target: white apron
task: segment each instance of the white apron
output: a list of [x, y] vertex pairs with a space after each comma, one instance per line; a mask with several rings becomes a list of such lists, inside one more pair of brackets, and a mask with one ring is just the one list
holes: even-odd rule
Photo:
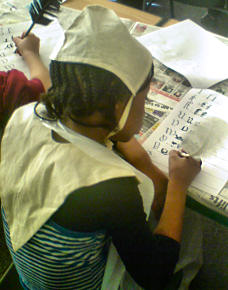
[[[0, 169], [1, 195], [2, 205], [6, 214], [7, 220], [9, 226], [12, 245], [15, 251], [24, 245], [39, 229], [63, 203], [67, 196], [73, 191], [84, 186], [89, 186], [108, 179], [127, 176], [135, 176], [140, 183], [139, 188], [145, 212], [148, 218], [154, 195], [154, 187], [152, 181], [147, 176], [140, 172], [113, 152], [102, 145], [69, 129], [58, 122], [42, 121], [33, 114], [34, 102], [16, 110], [9, 122], [5, 130], [2, 142], [2, 157]], [[113, 244], [111, 244], [109, 252], [102, 286], [102, 290], [118, 290], [125, 273], [125, 268]], [[51, 130], [53, 130], [65, 139], [71, 142], [62, 144], [55, 142], [51, 137]]]

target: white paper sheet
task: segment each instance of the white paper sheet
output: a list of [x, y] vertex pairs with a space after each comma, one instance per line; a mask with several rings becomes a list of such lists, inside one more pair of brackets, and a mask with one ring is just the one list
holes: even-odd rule
[[[17, 0], [8, 1], [4, 2], [0, 0], [0, 9], [3, 5], [7, 11], [7, 21], [3, 21], [4, 25], [0, 26], [0, 70], [5, 71], [9, 70], [13, 68], [23, 71], [29, 78], [29, 73], [26, 65], [22, 58], [17, 54], [14, 53], [16, 48], [12, 40], [12, 36], [19, 36], [30, 27], [31, 23], [32, 23], [31, 18], [26, 7], [31, 1], [25, 1], [22, 6], [20, 2], [21, 1]], [[61, 28], [57, 19], [53, 17], [54, 21], [47, 26], [44, 26], [36, 24], [31, 32], [35, 34], [40, 38], [40, 54], [42, 59], [46, 66], [48, 66], [50, 62], [49, 60], [49, 56], [53, 49], [56, 44], [63, 41], [63, 32]], [[74, 15], [80, 12], [77, 10], [64, 7], [61, 7], [60, 10], [56, 16], [61, 19], [65, 19], [65, 21], [70, 21], [73, 15]], [[1, 20], [5, 14], [4, 10], [0, 12]], [[19, 23], [20, 19], [25, 19], [29, 21]], [[17, 25], [13, 23], [18, 22]]]
[[207, 88], [218, 82], [219, 82], [228, 78], [228, 47], [209, 32], [208, 32], [201, 27], [190, 20], [187, 20], [145, 35], [137, 38], [139, 41], [149, 49], [153, 56], [167, 66], [185, 76], [194, 88]]
[[[213, 122], [208, 130], [207, 138], [210, 149], [205, 144], [205, 138], [201, 138], [204, 146], [201, 151], [201, 157], [203, 162], [200, 174], [196, 177], [192, 183], [192, 186], [211, 194], [218, 194], [225, 185], [228, 178], [228, 116], [227, 112], [228, 104], [228, 97], [222, 95], [211, 90], [207, 90], [191, 89], [169, 115], [147, 140], [143, 144], [144, 148], [149, 152], [154, 163], [168, 174], [168, 152], [172, 149], [181, 150], [183, 141], [187, 136], [191, 136], [191, 131], [195, 127], [200, 127], [207, 120], [212, 120]], [[194, 136], [192, 142], [201, 142], [199, 137], [198, 139]], [[214, 141], [215, 137], [218, 141], [216, 145]], [[215, 131], [223, 132], [223, 134], [219, 134]], [[210, 139], [212, 140], [210, 144]]]
[[[27, 67], [22, 57], [15, 53], [16, 48], [12, 39], [12, 36], [21, 36], [22, 32], [27, 30], [31, 23], [32, 22], [26, 22], [22, 23], [14, 24], [10, 25], [0, 26], [0, 71], [6, 71], [14, 68], [24, 72], [28, 78], [29, 76], [29, 72]], [[48, 67], [49, 63], [50, 63], [49, 56], [57, 42], [59, 41], [63, 41], [63, 32], [57, 20], [55, 20], [48, 26], [36, 25], [32, 31], [36, 35], [40, 38], [40, 54], [41, 58], [46, 66]]]

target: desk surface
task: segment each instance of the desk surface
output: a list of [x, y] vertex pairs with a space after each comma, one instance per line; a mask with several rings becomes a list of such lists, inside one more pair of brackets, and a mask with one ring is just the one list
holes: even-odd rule
[[67, 2], [63, 4], [63, 5], [67, 7], [76, 9], [81, 10], [86, 6], [89, 5], [95, 5], [97, 4], [112, 9], [116, 12], [118, 16], [125, 18], [128, 18], [136, 22], [140, 22], [145, 23], [150, 25], [154, 25], [158, 24], [161, 19], [160, 17], [134, 8], [117, 3], [106, 0], [68, 0]]

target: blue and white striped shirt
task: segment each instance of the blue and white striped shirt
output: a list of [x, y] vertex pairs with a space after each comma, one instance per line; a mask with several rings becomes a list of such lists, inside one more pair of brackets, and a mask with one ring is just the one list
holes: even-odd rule
[[87, 233], [75, 232], [62, 227], [50, 220], [42, 226], [36, 234], [21, 248], [15, 252], [12, 247], [6, 218], [3, 209], [2, 211], [3, 223], [4, 227], [6, 242], [12, 256], [16, 268], [23, 286], [26, 289], [38, 290], [43, 289], [100, 289], [102, 282], [107, 256], [109, 240], [104, 230], [91, 233]]

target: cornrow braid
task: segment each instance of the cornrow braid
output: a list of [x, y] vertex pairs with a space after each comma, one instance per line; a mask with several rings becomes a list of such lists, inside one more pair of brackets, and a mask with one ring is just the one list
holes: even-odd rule
[[80, 118], [87, 117], [97, 111], [101, 113], [107, 123], [100, 126], [112, 129], [117, 125], [115, 115], [115, 104], [119, 101], [127, 100], [131, 95], [131, 93], [124, 83], [116, 76], [112, 73], [103, 69], [93, 66], [87, 64], [52, 61], [50, 65], [50, 73], [52, 82], [52, 86], [47, 93], [42, 96], [41, 100], [45, 105], [50, 118], [59, 119], [63, 119], [66, 117], [71, 117], [76, 123], [78, 118], [80, 123]]

